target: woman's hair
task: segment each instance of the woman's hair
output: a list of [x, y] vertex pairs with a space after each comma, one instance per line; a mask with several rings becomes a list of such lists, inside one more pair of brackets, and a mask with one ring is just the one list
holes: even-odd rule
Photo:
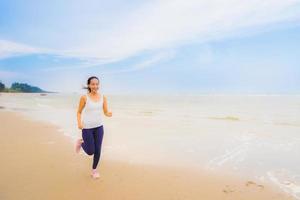
[[83, 89], [88, 89], [89, 92], [91, 92], [91, 90], [88, 85], [90, 84], [91, 80], [95, 78], [96, 79], [99, 81], [98, 77], [94, 76], [92, 76], [88, 78], [87, 82], [87, 86], [84, 86]]

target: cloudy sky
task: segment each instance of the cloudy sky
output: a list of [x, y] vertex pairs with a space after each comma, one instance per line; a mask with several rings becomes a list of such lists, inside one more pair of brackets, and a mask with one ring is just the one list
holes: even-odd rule
[[0, 80], [8, 86], [13, 82], [25, 82], [47, 90], [65, 92], [79, 92], [89, 76], [95, 75], [100, 78], [102, 90], [108, 93], [250, 93], [258, 94], [300, 93], [300, 0], [165, 0], [155, 1], [139, 0], [82, 1], [76, 0], [24, 1], [0, 0]]

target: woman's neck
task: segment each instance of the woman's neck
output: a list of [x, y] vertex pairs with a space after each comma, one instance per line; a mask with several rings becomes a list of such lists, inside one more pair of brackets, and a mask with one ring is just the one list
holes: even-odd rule
[[93, 96], [98, 94], [98, 92], [90, 92], [89, 94]]

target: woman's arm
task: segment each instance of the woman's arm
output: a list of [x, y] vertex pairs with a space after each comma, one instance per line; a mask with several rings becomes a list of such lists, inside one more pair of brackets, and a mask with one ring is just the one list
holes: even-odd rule
[[83, 128], [83, 125], [81, 119], [81, 114], [83, 109], [85, 105], [85, 97], [83, 96], [81, 96], [78, 108], [77, 115], [77, 120], [78, 128], [81, 129]]
[[103, 102], [104, 100], [103, 105], [103, 111], [105, 115], [105, 116], [110, 117], [112, 116], [112, 112], [109, 112], [108, 109], [107, 100], [106, 96], [103, 95], [103, 99], [104, 97]]

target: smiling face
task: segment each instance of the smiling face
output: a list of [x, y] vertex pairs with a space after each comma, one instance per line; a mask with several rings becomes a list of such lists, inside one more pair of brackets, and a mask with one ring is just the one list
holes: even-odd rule
[[90, 81], [89, 85], [88, 86], [90, 89], [92, 93], [96, 93], [99, 88], [99, 82], [96, 78], [92, 78]]

